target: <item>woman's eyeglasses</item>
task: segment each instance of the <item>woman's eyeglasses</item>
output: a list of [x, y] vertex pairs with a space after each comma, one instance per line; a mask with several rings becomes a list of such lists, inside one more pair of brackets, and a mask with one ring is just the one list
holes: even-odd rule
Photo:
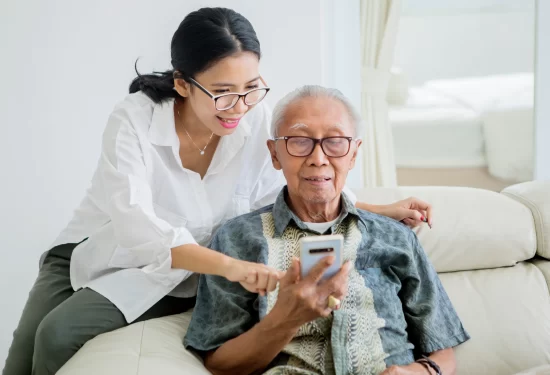
[[329, 157], [337, 158], [346, 156], [349, 152], [351, 143], [354, 137], [346, 137], [342, 136], [328, 137], [319, 139], [315, 138], [299, 136], [286, 136], [274, 138], [275, 141], [280, 140], [285, 140], [287, 152], [291, 155], [297, 157], [306, 157], [312, 154], [316, 145], [320, 144], [322, 151]]
[[[248, 107], [256, 104], [263, 100], [269, 91], [270, 87], [262, 87], [253, 89], [243, 93], [226, 93], [218, 95], [214, 95], [210, 92], [193, 78], [189, 78], [189, 81], [212, 99], [215, 104], [215, 108], [219, 111], [223, 111], [228, 110], [234, 107], [242, 96], [244, 102]], [[184, 79], [180, 76], [175, 76], [175, 78]], [[265, 86], [265, 83], [260, 76], [261, 81]]]

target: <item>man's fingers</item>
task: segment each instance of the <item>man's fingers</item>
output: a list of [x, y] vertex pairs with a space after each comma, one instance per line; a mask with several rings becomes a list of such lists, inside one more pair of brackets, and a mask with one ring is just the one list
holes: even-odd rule
[[337, 298], [341, 299], [341, 297], [346, 293], [347, 287], [346, 288], [350, 270], [352, 269], [353, 265], [350, 261], [346, 261], [337, 273], [333, 276], [324, 282], [322, 286], [323, 290], [323, 294], [328, 296], [332, 295]]
[[276, 287], [279, 280], [278, 273], [276, 272], [270, 272], [267, 285], [266, 292], [270, 292], [274, 290]]
[[299, 280], [300, 274], [300, 264], [298, 258], [294, 257], [293, 257], [291, 265], [287, 270], [282, 278], [281, 277], [280, 284], [282, 286], [286, 286], [295, 283]]
[[311, 282], [318, 282], [321, 278], [326, 270], [333, 264], [334, 260], [334, 256], [327, 256], [322, 259], [313, 267], [305, 278], [305, 280], [307, 280]]

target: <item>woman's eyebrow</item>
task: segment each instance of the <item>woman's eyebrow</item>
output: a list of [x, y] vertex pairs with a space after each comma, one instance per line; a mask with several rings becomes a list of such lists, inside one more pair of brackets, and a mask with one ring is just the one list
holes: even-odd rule
[[[219, 82], [211, 84], [211, 86], [221, 86], [225, 87], [229, 86], [231, 87], [236, 86], [236, 85], [232, 83]], [[248, 84], [257, 80], [260, 79], [260, 76], [257, 77], [252, 79], [245, 83]]]

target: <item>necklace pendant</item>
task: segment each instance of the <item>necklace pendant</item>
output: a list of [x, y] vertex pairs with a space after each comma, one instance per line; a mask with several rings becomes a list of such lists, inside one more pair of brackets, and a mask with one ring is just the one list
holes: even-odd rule
[[204, 151], [202, 149], [200, 152], [200, 155], [204, 155]]

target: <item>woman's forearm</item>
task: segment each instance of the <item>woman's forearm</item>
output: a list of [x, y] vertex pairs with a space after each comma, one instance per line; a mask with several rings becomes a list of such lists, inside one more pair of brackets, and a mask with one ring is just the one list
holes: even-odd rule
[[246, 374], [251, 374], [266, 367], [282, 350], [293, 338], [299, 328], [286, 326], [284, 321], [274, 310], [260, 322], [248, 331], [229, 341], [224, 344], [215, 351], [208, 354], [205, 359], [205, 365], [207, 369], [215, 375]]
[[209, 274], [221, 276], [224, 276], [224, 270], [228, 269], [232, 258], [213, 250], [194, 244], [186, 244], [171, 249], [172, 263], [172, 268], [183, 269], [197, 273]]
[[379, 213], [380, 206], [378, 205], [368, 204], [364, 202], [357, 201], [355, 205], [356, 208], [374, 213]]

